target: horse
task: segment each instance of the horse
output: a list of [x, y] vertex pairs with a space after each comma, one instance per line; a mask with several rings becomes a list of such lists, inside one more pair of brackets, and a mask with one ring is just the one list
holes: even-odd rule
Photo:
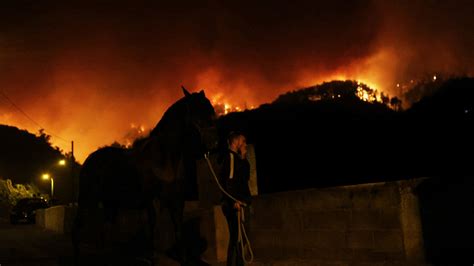
[[119, 213], [128, 210], [145, 211], [147, 217], [149, 242], [147, 246], [149, 254], [142, 257], [150, 258], [153, 265], [154, 250], [153, 239], [156, 222], [155, 207], [153, 201], [157, 198], [160, 202], [160, 207], [168, 209], [173, 223], [175, 234], [175, 240], [179, 249], [179, 261], [182, 265], [186, 262], [182, 240], [182, 228], [186, 186], [190, 184], [195, 175], [195, 163], [205, 152], [215, 148], [217, 144], [217, 131], [215, 125], [216, 115], [213, 107], [203, 91], [196, 93], [190, 93], [183, 87], [184, 97], [173, 104], [166, 112], [147, 138], [136, 142], [130, 150], [118, 147], [108, 147], [99, 149], [88, 156], [83, 165], [80, 173], [78, 207], [72, 230], [72, 240], [77, 264], [80, 257], [80, 243], [86, 221], [90, 216], [97, 221], [103, 221], [98, 242], [100, 248], [105, 250], [104, 246], [107, 238], [107, 227], [116, 224]]

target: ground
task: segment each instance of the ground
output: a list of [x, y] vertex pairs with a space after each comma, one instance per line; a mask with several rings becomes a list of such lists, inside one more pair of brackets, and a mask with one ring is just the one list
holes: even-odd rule
[[0, 266], [21, 265], [33, 265], [37, 266], [46, 265], [66, 265], [71, 264], [72, 260], [71, 244], [69, 240], [66, 236], [42, 229], [33, 224], [27, 224], [11, 225], [6, 219], [0, 219]]
[[[0, 218], [0, 266], [67, 266], [74, 265], [73, 261], [72, 246], [69, 236], [56, 233], [52, 231], [41, 228], [33, 224], [23, 224], [11, 225], [7, 219]], [[178, 263], [162, 255], [159, 256], [157, 265], [164, 266], [178, 266]], [[97, 259], [90, 257], [81, 263], [81, 265], [97, 265]], [[214, 266], [222, 266], [226, 263], [210, 263]], [[269, 264], [253, 263], [252, 265], [258, 266], [275, 264]], [[116, 265], [115, 262], [109, 265]], [[138, 265], [148, 265], [139, 263]]]
[[[69, 236], [56, 233], [39, 227], [33, 224], [25, 224], [11, 225], [7, 219], [0, 218], [0, 266], [66, 266], [73, 265], [72, 245]], [[179, 264], [163, 256], [159, 256], [158, 264], [165, 266], [174, 266]], [[97, 260], [92, 257], [88, 257], [80, 265], [92, 265], [97, 264]], [[139, 263], [136, 265], [148, 265], [145, 263]]]

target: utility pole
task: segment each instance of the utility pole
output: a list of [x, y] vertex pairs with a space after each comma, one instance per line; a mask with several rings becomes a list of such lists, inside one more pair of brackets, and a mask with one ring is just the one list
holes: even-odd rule
[[74, 141], [71, 141], [71, 148], [70, 165], [70, 169], [71, 173], [70, 173], [72, 189], [71, 196], [72, 194], [72, 203], [74, 204], [76, 200], [75, 193], [75, 186], [74, 169], [74, 165], [75, 161], [74, 156]]

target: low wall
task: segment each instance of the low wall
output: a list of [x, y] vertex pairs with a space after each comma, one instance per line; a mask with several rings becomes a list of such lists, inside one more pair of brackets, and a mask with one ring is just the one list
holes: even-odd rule
[[[254, 198], [250, 232], [252, 246], [257, 260], [262, 262], [279, 261], [287, 262], [298, 260], [317, 262], [363, 262], [370, 263], [397, 262], [401, 263], [423, 263], [423, 242], [417, 200], [411, 188], [419, 181], [403, 181], [349, 186], [321, 189], [313, 189], [265, 195]], [[228, 238], [227, 224], [219, 206], [214, 206], [202, 215], [201, 231], [208, 241], [208, 249], [203, 256], [210, 261], [225, 261]]]
[[35, 217], [35, 221], [36, 225], [42, 228], [45, 228], [45, 221], [46, 209], [38, 209], [36, 212]]
[[[285, 265], [290, 261], [301, 260], [311, 265], [321, 262], [361, 263], [374, 264], [388, 262], [403, 264], [420, 264], [424, 262], [422, 229], [417, 196], [413, 192], [420, 180], [391, 182], [286, 192], [259, 196], [253, 199], [250, 231], [251, 241], [257, 262], [271, 262], [278, 261]], [[225, 261], [228, 241], [228, 231], [226, 221], [219, 206], [203, 207], [199, 202], [188, 202], [186, 205], [184, 234], [191, 248], [201, 247], [194, 251], [197, 255], [203, 252], [202, 257], [209, 262]], [[61, 233], [69, 233], [75, 211], [73, 207], [63, 206], [57, 206], [37, 212], [37, 225]], [[164, 251], [171, 247], [174, 240], [173, 226], [167, 212], [158, 213], [157, 236], [160, 250]], [[145, 225], [142, 217], [139, 222], [129, 221], [121, 224], [131, 223]]]
[[54, 231], [58, 233], [67, 233], [71, 232], [71, 228], [73, 220], [74, 219], [76, 210], [75, 207], [60, 205], [59, 206], [49, 207], [51, 208], [37, 210], [36, 215], [36, 223], [37, 225], [46, 229]]
[[[36, 213], [36, 225], [49, 230], [65, 234], [70, 233], [75, 217], [77, 207], [60, 205], [45, 209], [39, 209]], [[132, 239], [141, 233], [143, 228], [148, 229], [148, 218], [145, 210], [122, 210], [118, 213], [117, 222], [108, 228], [114, 232], [114, 236], [121, 241], [124, 239]], [[174, 229], [168, 209], [161, 211], [159, 200], [155, 204], [157, 224], [155, 231], [156, 247], [159, 252], [164, 252], [175, 244], [175, 238]], [[98, 236], [103, 222], [103, 214], [101, 210], [97, 210], [97, 212], [90, 212], [84, 221], [84, 225], [81, 232], [82, 241], [89, 242], [95, 242]], [[184, 215], [185, 221], [185, 229], [194, 231], [186, 234], [195, 237], [199, 232], [199, 218], [201, 214], [198, 201], [187, 201], [185, 204]]]

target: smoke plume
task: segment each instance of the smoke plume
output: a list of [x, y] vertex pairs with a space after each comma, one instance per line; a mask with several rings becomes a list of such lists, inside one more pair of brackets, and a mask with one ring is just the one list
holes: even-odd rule
[[[77, 158], [81, 161], [99, 146], [123, 140], [130, 132], [143, 125], [145, 132], [157, 123], [168, 106], [181, 97], [181, 84], [192, 90], [204, 89], [209, 98], [245, 107], [255, 106], [275, 99], [280, 93], [332, 79], [356, 79], [392, 95], [400, 94], [395, 84], [426, 75], [437, 73], [473, 75], [473, 1], [440, 1], [434, 0], [394, 1], [361, 0], [357, 1], [336, 0], [299, 2], [289, 5], [287, 1], [209, 1], [205, 2], [173, 1], [156, 3], [152, 1], [99, 1], [95, 3], [52, 1], [13, 1], [0, 4], [0, 89], [19, 107], [32, 118], [34, 122], [24, 116], [4, 97], [0, 97], [0, 122], [37, 132], [41, 125], [47, 132], [75, 142]], [[69, 152], [69, 143], [53, 136], [53, 143]]]

